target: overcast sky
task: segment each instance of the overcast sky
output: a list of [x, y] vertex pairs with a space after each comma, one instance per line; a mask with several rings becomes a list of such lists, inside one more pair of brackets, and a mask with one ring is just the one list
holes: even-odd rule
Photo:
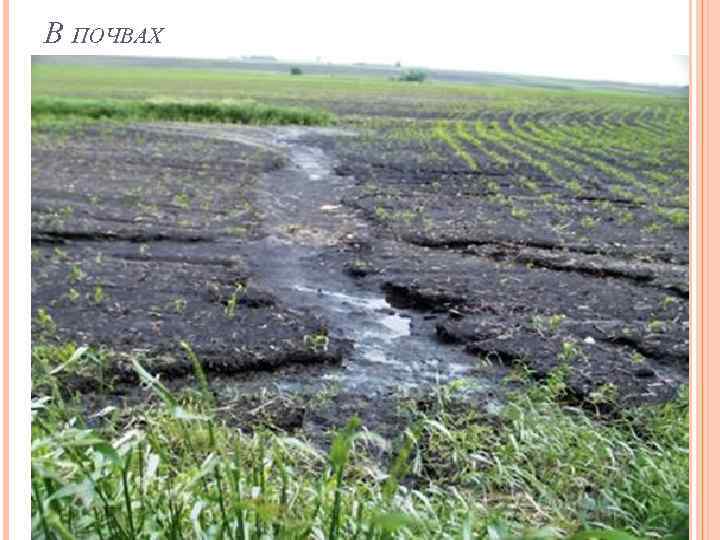
[[[163, 48], [150, 51], [154, 54], [200, 57], [223, 57], [255, 54], [276, 56], [283, 59], [352, 62], [401, 63], [427, 66], [592, 79], [605, 79], [652, 83], [687, 84], [689, 17], [687, 0], [443, 0], [431, 1], [379, 0], [348, 1], [318, 0], [206, 1], [191, 3], [128, 0], [121, 3], [74, 1], [59, 2], [43, 0], [32, 5], [39, 28], [47, 27], [47, 21], [56, 18], [68, 26], [107, 25], [165, 25]], [[101, 52], [121, 54], [116, 45]]]

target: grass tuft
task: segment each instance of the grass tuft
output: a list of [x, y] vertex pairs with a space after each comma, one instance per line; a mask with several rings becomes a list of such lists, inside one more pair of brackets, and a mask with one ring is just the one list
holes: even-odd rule
[[152, 121], [207, 122], [262, 125], [328, 125], [334, 123], [334, 116], [324, 111], [293, 107], [260, 104], [253, 101], [171, 101], [90, 99], [47, 97], [32, 98], [31, 109], [33, 125], [51, 124], [66, 121]]
[[[377, 539], [401, 538], [586, 539], [682, 538], [687, 531], [688, 471], [688, 408], [686, 391], [666, 405], [639, 408], [614, 420], [596, 418], [584, 411], [563, 406], [558, 401], [564, 387], [562, 371], [544, 385], [510, 399], [492, 422], [462, 402], [458, 383], [439, 388], [432, 407], [408, 411], [412, 419], [406, 431], [393, 445], [364, 429], [356, 417], [337, 433], [326, 452], [307, 441], [263, 430], [249, 434], [225, 424], [219, 416], [208, 383], [189, 344], [182, 345], [195, 367], [198, 391], [176, 395], [135, 361], [134, 367], [146, 389], [157, 397], [154, 405], [135, 410], [129, 423], [110, 417], [88, 426], [76, 399], [62, 398], [55, 377], [79, 370], [92, 354], [89, 348], [43, 346], [34, 350], [32, 429], [32, 508], [33, 538], [284, 538], [358, 538]], [[378, 449], [388, 457], [386, 471], [376, 458]]]

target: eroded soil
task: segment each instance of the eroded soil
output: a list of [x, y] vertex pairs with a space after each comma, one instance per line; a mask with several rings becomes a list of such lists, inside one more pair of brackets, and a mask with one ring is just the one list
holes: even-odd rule
[[[32, 238], [32, 313], [47, 312], [53, 321], [36, 315], [33, 326], [34, 341], [73, 342], [106, 348], [109, 356], [108, 387], [78, 376], [67, 378], [67, 390], [80, 392], [91, 409], [117, 399], [133, 405], [145, 400], [129, 358], [141, 356], [144, 365], [169, 385], [180, 388], [192, 379], [192, 367], [179, 342], [188, 342], [202, 362], [227, 416], [244, 425], [259, 416], [282, 428], [321, 431], [359, 412], [369, 426], [387, 432], [402, 423], [402, 401], [438, 383], [462, 378], [472, 381], [472, 403], [491, 409], [505, 391], [500, 379], [519, 368], [540, 379], [561, 365], [568, 365], [568, 399], [583, 404], [622, 406], [667, 400], [687, 379], [688, 345], [687, 230], [680, 227], [649, 227], [662, 209], [608, 192], [604, 167], [589, 176], [582, 194], [526, 163], [499, 164], [478, 155], [473, 168], [436, 142], [391, 139], [381, 131], [164, 124], [160, 125], [90, 126], [63, 132], [39, 131], [33, 135]], [[264, 390], [276, 395], [267, 405], [253, 397]], [[631, 211], [631, 224], [617, 216]]]

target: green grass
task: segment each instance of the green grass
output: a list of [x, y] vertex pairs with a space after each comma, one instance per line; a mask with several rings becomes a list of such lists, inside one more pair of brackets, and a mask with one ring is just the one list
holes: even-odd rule
[[121, 67], [37, 64], [32, 67], [32, 92], [34, 97], [78, 97], [98, 99], [146, 99], [151, 98], [219, 100], [226, 99], [238, 100], [253, 99], [266, 103], [306, 102], [323, 104], [348, 100], [373, 103], [390, 98], [406, 98], [420, 105], [460, 115], [482, 108], [486, 110], [549, 111], [575, 110], [579, 108], [622, 107], [638, 110], [653, 107], [687, 107], [687, 97], [674, 97], [634, 92], [516, 87], [485, 84], [463, 84], [434, 81], [404, 85], [381, 77], [357, 76], [304, 75], [299, 77], [288, 74], [275, 74], [233, 69]]
[[[688, 490], [688, 420], [687, 393], [662, 406], [640, 408], [611, 421], [558, 403], [564, 389], [562, 371], [530, 392], [510, 398], [492, 423], [457, 398], [461, 383], [439, 388], [432, 409], [421, 412], [410, 406], [410, 426], [391, 442], [363, 429], [358, 418], [337, 433], [327, 451], [301, 439], [262, 431], [249, 434], [224, 423], [194, 352], [183, 343], [188, 358], [195, 364], [196, 388], [173, 394], [135, 362], [135, 368], [146, 388], [157, 397], [156, 404], [133, 411], [131, 418], [110, 407], [89, 427], [70, 397], [62, 395], [60, 377], [103, 370], [102, 354], [86, 348], [39, 346], [33, 350], [32, 471], [33, 537], [44, 538], [462, 538], [522, 539], [585, 538], [666, 538], [686, 531]], [[373, 457], [379, 450], [389, 457], [383, 466]]]
[[261, 104], [250, 101], [241, 102], [209, 101], [147, 100], [85, 99], [50, 97], [38, 97], [32, 99], [31, 109], [33, 124], [52, 123], [62, 121], [104, 120], [109, 121], [167, 121], [190, 122], [211, 122], [266, 125], [270, 124], [327, 125], [333, 122], [333, 116], [327, 112], [303, 108]]
[[436, 138], [442, 141], [450, 147], [457, 157], [463, 160], [471, 171], [477, 170], [478, 166], [476, 162], [463, 146], [461, 143], [456, 140], [448, 130], [446, 122], [438, 122], [434, 129], [433, 133]]

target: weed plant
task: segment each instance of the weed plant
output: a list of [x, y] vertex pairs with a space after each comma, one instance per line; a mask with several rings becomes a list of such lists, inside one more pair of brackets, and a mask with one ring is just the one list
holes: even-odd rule
[[33, 358], [32, 442], [32, 525], [34, 538], [62, 539], [79, 538], [242, 538], [348, 538], [381, 539], [398, 538], [579, 539], [686, 538], [688, 487], [688, 412], [686, 391], [671, 403], [621, 412], [612, 420], [561, 404], [565, 389], [562, 369], [545, 383], [508, 399], [496, 417], [486, 418], [459, 400], [460, 382], [438, 388], [431, 408], [410, 407], [411, 423], [393, 442], [363, 429], [359, 418], [354, 418], [335, 435], [327, 450], [298, 437], [264, 431], [249, 433], [227, 425], [220, 415], [211, 388], [189, 343], [180, 345], [195, 368], [196, 390], [173, 394], [136, 359], [132, 362], [137, 376], [156, 404], [122, 416], [111, 406], [87, 419], [78, 405], [82, 398], [64, 395], [60, 378], [109, 367], [98, 360], [99, 352], [71, 345], [34, 347]]

